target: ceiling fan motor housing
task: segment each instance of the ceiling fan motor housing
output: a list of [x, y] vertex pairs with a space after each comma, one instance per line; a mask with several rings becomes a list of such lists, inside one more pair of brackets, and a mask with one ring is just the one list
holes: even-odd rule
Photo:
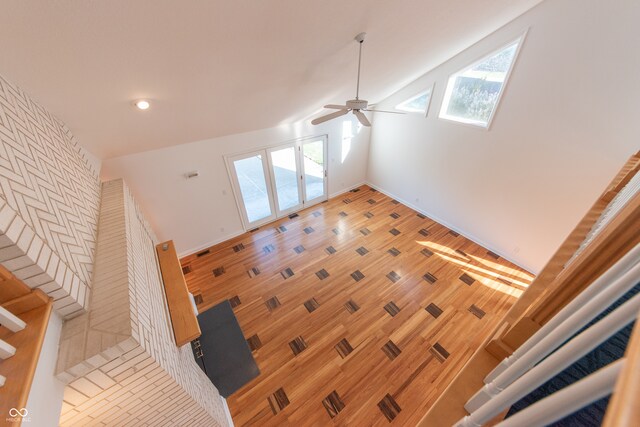
[[358, 110], [366, 109], [369, 103], [365, 100], [361, 100], [355, 99], [353, 100], [347, 100], [346, 105], [349, 109]]

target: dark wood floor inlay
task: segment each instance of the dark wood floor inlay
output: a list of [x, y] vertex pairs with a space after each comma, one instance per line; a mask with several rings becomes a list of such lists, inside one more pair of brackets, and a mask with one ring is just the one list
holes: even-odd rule
[[352, 200], [348, 198], [344, 199], [343, 198], [343, 203], [348, 204], [352, 202]]
[[372, 232], [367, 228], [365, 227], [360, 230], [360, 233], [364, 235], [365, 236], [369, 235]]
[[460, 234], [452, 230], [449, 230], [449, 234], [453, 235], [454, 237], [458, 237], [459, 235]]
[[335, 345], [335, 348], [338, 353], [343, 359], [347, 357], [353, 350], [352, 346], [350, 344], [346, 338], [343, 338], [339, 343]]
[[368, 202], [368, 203], [372, 205], [377, 203], [375, 200], [371, 199], [370, 199], [366, 201]]
[[486, 314], [483, 310], [476, 306], [477, 305], [472, 304], [469, 308], [469, 309], [467, 310], [480, 319], [482, 319], [485, 315]]
[[398, 230], [399, 229], [393, 228], [388, 232], [395, 236], [397, 236], [402, 233]]
[[259, 230], [260, 228], [261, 227], [258, 227], [248, 230], [249, 233], [253, 233]]
[[320, 305], [315, 298], [311, 298], [310, 300], [307, 300], [304, 304], [305, 307], [309, 313], [310, 313], [316, 310], [319, 306]]
[[497, 260], [498, 259], [500, 258], [500, 255], [492, 251], [487, 251], [487, 255]]
[[208, 249], [203, 251], [202, 251], [196, 254], [197, 257], [201, 257], [209, 254], [210, 252], [210, 250]]
[[443, 312], [443, 310], [435, 304], [431, 303], [424, 309], [435, 318], [438, 318]]
[[318, 211], [315, 211], [311, 214], [315, 217], [318, 217], [322, 215], [322, 213]]
[[351, 276], [356, 282], [361, 280], [365, 277], [363, 273], [359, 270], [354, 271], [356, 272], [351, 273]]
[[350, 192], [355, 193], [360, 191], [360, 188], [353, 188], [355, 189], [351, 189]]
[[317, 277], [321, 280], [323, 280], [330, 276], [330, 274], [325, 270], [327, 269], [322, 269], [315, 273]]
[[427, 218], [424, 214], [418, 213], [417, 212], [417, 217], [421, 219], [425, 219]]
[[274, 296], [266, 301], [265, 304], [270, 312], [274, 311], [275, 309], [281, 305], [281, 304], [277, 296]]
[[285, 279], [287, 279], [293, 276], [294, 274], [293, 270], [291, 268], [287, 268], [282, 271], [281, 272], [282, 277]]
[[379, 408], [389, 422], [393, 421], [397, 416], [401, 410], [400, 406], [398, 404], [390, 394], [386, 394], [384, 398], [377, 404]]
[[305, 249], [303, 245], [299, 245], [292, 249], [298, 254], [299, 254], [305, 251]]
[[349, 300], [345, 305], [346, 309], [348, 310], [350, 314], [352, 314], [359, 310], [360, 307], [358, 305], [355, 301], [351, 300]]
[[430, 352], [441, 362], [443, 362], [449, 357], [450, 353], [444, 349], [441, 344], [437, 342], [430, 348]]
[[250, 268], [252, 269], [247, 270], [247, 272], [250, 278], [252, 278], [260, 274], [260, 270], [256, 267]]
[[363, 246], [362, 246], [355, 250], [361, 256], [363, 256], [370, 252]]
[[475, 282], [475, 279], [466, 273], [463, 273], [459, 278], [461, 281], [470, 286], [471, 285]]
[[374, 214], [370, 212], [366, 212], [364, 215], [367, 219], [371, 219], [374, 215]]
[[275, 250], [275, 246], [273, 244], [269, 244], [269, 245], [263, 247], [263, 251], [266, 255], [266, 253], [270, 253], [274, 251]]
[[423, 228], [419, 230], [419, 234], [426, 237], [427, 236], [430, 234], [428, 230]]
[[260, 339], [257, 334], [254, 334], [254, 335], [248, 338], [247, 342], [252, 352], [257, 350], [262, 347], [262, 344]]
[[194, 295], [194, 302], [197, 304], [195, 305], [199, 305], [203, 303], [203, 298], [201, 294], [196, 294], [198, 295]]
[[229, 299], [230, 304], [232, 308], [234, 308], [241, 304], [241, 301], [238, 295], [235, 296]]
[[394, 212], [390, 214], [390, 217], [394, 219], [397, 219], [401, 216], [398, 213]]
[[339, 211], [339, 216], [344, 217], [348, 216], [348, 214], [346, 212], [342, 211], [340, 213]]
[[240, 244], [233, 246], [233, 251], [237, 253], [245, 249], [245, 247], [243, 243], [240, 243]]
[[455, 252], [459, 254], [461, 256], [468, 259], [469, 260], [470, 260], [469, 256], [463, 251], [459, 249], [456, 249]]
[[401, 352], [401, 351], [393, 341], [389, 340], [381, 349], [390, 360], [394, 360]]
[[288, 218], [291, 219], [295, 219], [293, 218], [299, 217], [299, 214], [297, 213], [293, 213], [289, 215]]
[[287, 230], [287, 228], [283, 225], [282, 225], [278, 227], [278, 230], [281, 232], [286, 232]]
[[334, 228], [333, 230], [332, 228], [332, 232], [336, 235], [339, 235], [341, 232], [342, 231], [338, 228]]
[[224, 274], [225, 272], [225, 268], [223, 266], [213, 269], [213, 273], [214, 277], [218, 277]]
[[329, 246], [324, 250], [329, 254], [333, 254], [337, 252], [335, 248], [333, 246]]
[[393, 317], [398, 314], [401, 310], [393, 301], [391, 301], [384, 306], [384, 309]]
[[295, 355], [297, 355], [302, 352], [307, 348], [307, 344], [301, 335], [292, 340], [289, 344], [289, 345], [295, 357]]
[[192, 267], [188, 265], [187, 265], [183, 267], [182, 268], [183, 274], [185, 275], [192, 272]]
[[385, 276], [394, 283], [395, 283], [401, 279], [401, 276], [397, 273], [395, 271], [391, 271]]
[[401, 252], [396, 248], [394, 247], [388, 250], [389, 255], [390, 254], [395, 257], [399, 255]]
[[346, 406], [336, 391], [334, 389], [322, 402], [324, 407], [327, 411], [330, 417], [333, 418]]
[[426, 248], [425, 248], [420, 251], [421, 254], [427, 257], [431, 257], [434, 253], [428, 249]]
[[304, 234], [309, 234], [315, 231], [313, 227], [307, 227], [302, 230], [306, 233]]
[[426, 273], [426, 274], [422, 276], [424, 280], [432, 284], [436, 282], [437, 281], [437, 277], [431, 273]]
[[396, 205], [398, 205], [400, 202], [398, 200], [394, 199], [392, 199], [391, 202]]
[[284, 409], [290, 403], [288, 398], [283, 388], [279, 388], [278, 390], [268, 397], [268, 402], [273, 413], [275, 415]]

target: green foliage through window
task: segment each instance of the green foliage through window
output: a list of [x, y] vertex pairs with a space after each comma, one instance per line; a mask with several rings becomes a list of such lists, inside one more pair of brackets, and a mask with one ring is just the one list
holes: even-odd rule
[[448, 83], [441, 111], [440, 117], [487, 127], [496, 107], [508, 74], [516, 55], [521, 38], [499, 51], [483, 59], [477, 63], [451, 76]]

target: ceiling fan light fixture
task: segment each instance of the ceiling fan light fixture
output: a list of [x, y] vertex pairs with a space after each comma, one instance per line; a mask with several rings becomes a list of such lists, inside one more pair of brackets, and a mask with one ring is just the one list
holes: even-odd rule
[[373, 110], [369, 108], [368, 101], [359, 98], [360, 76], [362, 52], [362, 45], [367, 34], [363, 32], [355, 36], [354, 40], [359, 43], [358, 60], [358, 71], [356, 85], [356, 98], [346, 101], [345, 105], [333, 104], [324, 105], [326, 109], [339, 110], [319, 117], [310, 122], [315, 125], [337, 118], [351, 112], [355, 115], [360, 124], [367, 127], [371, 126], [370, 122], [362, 111], [381, 112], [386, 113], [405, 114], [402, 112], [378, 110]]

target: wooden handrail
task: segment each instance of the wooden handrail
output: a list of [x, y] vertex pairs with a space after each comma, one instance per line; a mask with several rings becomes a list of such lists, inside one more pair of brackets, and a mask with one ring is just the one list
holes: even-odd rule
[[420, 422], [419, 427], [451, 425], [467, 414], [463, 405], [483, 384], [484, 377], [535, 332], [576, 295], [604, 272], [640, 240], [640, 195], [636, 195], [582, 252], [565, 268], [615, 195], [629, 182], [638, 171], [640, 156], [640, 151], [628, 160], [587, 213], [565, 240], [533, 282], [495, 328], [491, 338], [487, 339], [463, 367]]
[[16, 352], [14, 356], [0, 361], [0, 375], [6, 378], [4, 385], [0, 389], [0, 413], [3, 417], [7, 417], [11, 408], [21, 409], [25, 407], [35, 372], [53, 305], [52, 299], [39, 290], [33, 290], [16, 278], [4, 267], [0, 266], [0, 305], [26, 323], [26, 327], [22, 330], [14, 333], [4, 327], [0, 327], [0, 338], [15, 348]]
[[603, 423], [603, 427], [635, 427], [640, 425], [640, 400], [638, 397], [640, 394], [640, 312], [634, 326], [633, 331], [625, 352], [625, 364], [619, 376], [613, 393], [610, 401], [608, 405]]
[[180, 263], [175, 248], [173, 241], [167, 241], [157, 245], [156, 248], [165, 290], [166, 297], [172, 324], [176, 345], [180, 347], [195, 339], [201, 335], [201, 331], [190, 299], [189, 294]]

